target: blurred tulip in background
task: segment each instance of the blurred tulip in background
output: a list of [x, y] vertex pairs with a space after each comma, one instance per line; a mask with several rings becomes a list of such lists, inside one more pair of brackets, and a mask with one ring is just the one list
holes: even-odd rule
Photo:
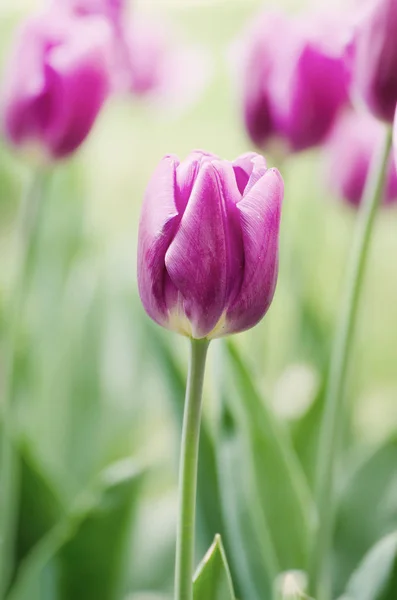
[[389, 123], [393, 123], [397, 101], [397, 0], [372, 0], [364, 4], [364, 9], [358, 13], [353, 41], [352, 62], [353, 91], [376, 117]]
[[247, 133], [258, 147], [266, 147], [272, 140], [281, 142], [286, 151], [298, 151], [320, 144], [328, 133], [339, 110], [348, 100], [348, 75], [344, 60], [347, 24], [337, 18], [323, 14], [304, 14], [294, 17], [282, 13], [268, 11], [256, 16], [236, 47], [236, 61], [241, 64], [242, 106]]
[[34, 151], [48, 159], [58, 159], [69, 155], [79, 147], [90, 131], [100, 110], [108, 95], [110, 87], [109, 70], [110, 31], [107, 22], [99, 16], [83, 20], [66, 13], [53, 9], [48, 12], [29, 18], [21, 29], [8, 67], [3, 87], [2, 121], [7, 138], [13, 145], [23, 150]]
[[[372, 159], [378, 147], [384, 132], [384, 126], [371, 115], [365, 112], [359, 112], [352, 109], [347, 109], [338, 118], [324, 147], [328, 184], [330, 189], [341, 198], [358, 207], [362, 198]], [[391, 156], [384, 195], [384, 202], [389, 203], [397, 201], [397, 173], [396, 168]]]

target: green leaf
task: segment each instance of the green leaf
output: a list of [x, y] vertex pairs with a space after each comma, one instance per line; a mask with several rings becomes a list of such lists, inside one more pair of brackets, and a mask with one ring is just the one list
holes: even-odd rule
[[50, 600], [77, 598], [112, 600], [119, 598], [124, 581], [124, 572], [127, 546], [130, 530], [130, 522], [137, 504], [143, 478], [143, 471], [137, 468], [133, 461], [123, 460], [111, 466], [103, 472], [92, 488], [84, 491], [79, 497], [70, 512], [53, 527], [28, 554], [22, 563], [7, 600], [30, 600], [38, 598], [47, 599], [46, 591], [51, 584]]
[[386, 442], [358, 467], [348, 481], [341, 495], [337, 510], [335, 527], [334, 548], [334, 570], [335, 590], [337, 594], [341, 594], [350, 575], [360, 562], [367, 551], [383, 536], [397, 529], [397, 482], [396, 475], [397, 453], [397, 437], [393, 437]]
[[125, 598], [125, 600], [173, 600], [168, 596], [162, 595], [157, 593], [143, 592], [141, 593], [137, 593], [130, 595]]
[[20, 447], [20, 485], [19, 504], [16, 546], [16, 561], [17, 565], [26, 557], [29, 552], [39, 541], [65, 514], [65, 509], [58, 494], [51, 483], [26, 445]]
[[320, 387], [313, 402], [305, 414], [298, 420], [291, 424], [290, 428], [292, 441], [297, 455], [304, 471], [309, 484], [312, 490], [314, 485], [317, 457], [318, 444], [320, 432], [321, 419], [323, 411], [324, 401], [324, 383]]
[[268, 530], [270, 539], [274, 547], [279, 568], [283, 571], [306, 568], [310, 538], [315, 512], [314, 506], [308, 484], [287, 432], [281, 425], [261, 397], [246, 366], [235, 345], [228, 340], [227, 347], [231, 365], [229, 378], [236, 382], [239, 393], [236, 397], [238, 401], [233, 403], [237, 423], [245, 432], [247, 445], [249, 449], [247, 460], [254, 473], [253, 479], [255, 486], [251, 494], [251, 502], [257, 503], [262, 514], [261, 519]]
[[253, 517], [248, 502], [246, 490], [247, 486], [244, 477], [246, 472], [242, 447], [241, 437], [233, 425], [232, 416], [225, 414], [217, 446], [220, 489], [225, 525], [225, 533], [228, 544], [228, 554], [238, 597], [254, 600], [262, 600], [270, 595], [272, 584], [272, 577], [268, 572], [262, 559], [260, 544], [253, 521]]
[[193, 594], [194, 600], [235, 600], [235, 598], [231, 576], [225, 553], [220, 536], [216, 535], [214, 541], [199, 566], [195, 575], [194, 580]]
[[353, 574], [347, 586], [346, 597], [352, 600], [395, 600], [397, 597], [397, 531], [381, 539], [367, 554], [359, 567]]
[[72, 598], [111, 600], [118, 598], [123, 585], [124, 568], [132, 514], [136, 506], [142, 480], [142, 472], [137, 470], [130, 461], [123, 461], [104, 472], [103, 478], [104, 489], [100, 501], [82, 520], [74, 536], [62, 547], [59, 557], [61, 599], [68, 600]]

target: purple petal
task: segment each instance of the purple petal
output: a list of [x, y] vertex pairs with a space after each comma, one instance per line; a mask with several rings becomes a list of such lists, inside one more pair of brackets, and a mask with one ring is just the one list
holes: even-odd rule
[[[47, 122], [51, 110], [46, 83], [45, 70], [43, 65], [44, 47], [42, 36], [42, 24], [39, 19], [31, 19], [19, 30], [14, 50], [8, 65], [4, 79], [2, 91], [2, 114], [4, 121], [4, 127], [6, 135], [10, 141], [16, 145], [40, 135]], [[25, 51], [28, 46], [29, 52]]]
[[111, 20], [115, 25], [119, 24], [126, 9], [126, 0], [53, 0], [53, 4], [58, 7], [62, 7], [71, 11], [80, 16], [84, 16], [101, 15], [106, 17]]
[[182, 213], [185, 209], [201, 165], [205, 162], [211, 162], [214, 160], [219, 160], [217, 156], [207, 152], [198, 150], [195, 150], [178, 166], [176, 178], [177, 192], [177, 202], [178, 210]]
[[240, 156], [232, 162], [238, 188], [242, 196], [243, 195], [255, 166], [261, 164], [263, 170], [262, 175], [266, 170], [266, 161], [264, 157], [255, 153], [251, 152], [252, 153], [247, 153]]
[[291, 149], [295, 151], [303, 150], [321, 143], [329, 131], [341, 106], [347, 103], [347, 77], [343, 61], [338, 57], [328, 56], [318, 49], [315, 43], [302, 40], [302, 47], [294, 49], [293, 56], [284, 62], [283, 77], [275, 79], [274, 96], [276, 108], [276, 122], [279, 133], [287, 139]]
[[109, 91], [108, 63], [110, 44], [110, 31], [106, 22], [101, 18], [92, 17], [82, 20], [75, 20], [73, 34], [67, 44], [58, 46], [49, 52], [46, 63], [53, 76], [51, 87], [51, 92], [56, 102], [56, 109], [48, 133], [48, 141], [55, 157], [62, 157], [74, 151], [84, 140], [90, 131]]
[[395, 0], [372, 0], [368, 5], [356, 29], [354, 58], [353, 63], [353, 83], [356, 91], [366, 103], [368, 107], [375, 116], [390, 123], [393, 121], [397, 99], [397, 48], [396, 41], [397, 19], [397, 5]]
[[167, 280], [167, 274], [165, 264], [165, 257], [180, 220], [175, 200], [175, 189], [176, 169], [179, 162], [176, 157], [169, 156], [164, 158], [157, 167], [150, 181], [145, 194], [140, 220], [138, 242], [138, 286], [141, 300], [146, 311], [152, 319], [161, 325], [168, 326], [169, 309], [173, 305], [167, 305], [172, 295], [176, 295]]
[[120, 91], [130, 92], [137, 96], [143, 97], [153, 104], [174, 110], [184, 109], [193, 103], [202, 92], [209, 80], [212, 73], [210, 58], [205, 48], [178, 40], [178, 32], [167, 26], [164, 22], [153, 19], [145, 19], [136, 14], [130, 23], [125, 23], [122, 42], [124, 47], [125, 60], [119, 65], [120, 73], [118, 78], [120, 82]]
[[281, 209], [283, 194], [283, 181], [277, 169], [270, 169], [264, 174], [236, 206], [240, 212], [242, 236], [244, 251], [244, 275], [240, 292], [234, 302], [229, 306], [226, 316], [226, 325], [222, 335], [238, 332], [252, 327], [264, 316], [270, 305], [275, 291], [278, 269], [278, 244]]
[[46, 155], [55, 158], [63, 157], [76, 149], [85, 140], [109, 91], [108, 53], [111, 35], [109, 25], [100, 17], [79, 19], [62, 12], [48, 12], [28, 21], [18, 37], [16, 47], [6, 75], [3, 93], [3, 116], [6, 135], [16, 145], [33, 144], [40, 147]]
[[214, 328], [224, 311], [228, 288], [228, 236], [226, 219], [225, 200], [215, 168], [210, 162], [205, 162], [200, 170], [195, 182], [190, 198], [176, 233], [166, 254], [165, 263], [170, 278], [182, 297], [183, 310], [190, 322], [193, 337], [200, 338], [204, 337]]
[[[325, 146], [325, 151], [327, 174], [327, 182], [331, 190], [354, 206], [358, 206], [361, 202], [372, 159], [375, 151], [382, 138], [384, 126], [368, 112], [357, 112], [351, 109], [344, 112], [338, 119], [334, 126]], [[384, 201], [389, 203], [397, 200], [396, 170], [391, 161], [387, 176]]]

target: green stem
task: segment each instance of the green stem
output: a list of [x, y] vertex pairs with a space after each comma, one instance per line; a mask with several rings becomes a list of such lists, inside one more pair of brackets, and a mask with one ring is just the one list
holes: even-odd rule
[[195, 529], [195, 519], [197, 475], [199, 440], [201, 416], [202, 394], [206, 357], [209, 343], [207, 340], [196, 340], [192, 338], [188, 378], [186, 392], [181, 448], [179, 479], [179, 506], [177, 534], [175, 580], [175, 600], [193, 600], [193, 582]]
[[359, 212], [346, 281], [346, 289], [331, 355], [331, 361], [321, 426], [316, 478], [316, 496], [318, 511], [318, 529], [315, 535], [309, 569], [311, 594], [319, 600], [330, 600], [330, 576], [328, 564], [332, 541], [334, 513], [334, 481], [339, 433], [343, 424], [343, 403], [357, 315], [371, 240], [378, 206], [383, 194], [384, 184], [390, 153], [392, 136], [390, 129], [385, 135], [379, 150], [374, 157]]
[[12, 569], [18, 500], [19, 470], [17, 453], [14, 446], [14, 401], [13, 397], [15, 386], [15, 363], [17, 351], [19, 326], [32, 266], [32, 258], [37, 237], [38, 224], [41, 216], [41, 204], [45, 174], [41, 171], [33, 176], [21, 205], [20, 214], [17, 230], [17, 238], [19, 254], [10, 298], [5, 345], [6, 354], [4, 362], [4, 386], [2, 392], [2, 421], [0, 477], [0, 600], [5, 597]]

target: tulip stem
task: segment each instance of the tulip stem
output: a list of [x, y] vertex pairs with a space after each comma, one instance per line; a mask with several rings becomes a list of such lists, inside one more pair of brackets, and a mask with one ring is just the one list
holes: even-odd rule
[[177, 534], [175, 578], [175, 600], [193, 600], [193, 582], [195, 531], [195, 520], [198, 454], [201, 417], [202, 393], [206, 358], [209, 342], [205, 340], [191, 339], [191, 346], [188, 378], [186, 392], [181, 446], [179, 480], [179, 502]]
[[374, 156], [359, 212], [347, 273], [346, 286], [331, 355], [330, 367], [321, 425], [315, 489], [318, 512], [318, 528], [314, 537], [309, 568], [311, 594], [318, 600], [330, 600], [331, 586], [329, 563], [332, 543], [335, 501], [334, 481], [340, 431], [343, 425], [343, 405], [359, 304], [377, 210], [383, 195], [384, 185], [391, 150], [392, 136], [390, 128], [385, 134], [378, 152]]
[[19, 326], [31, 270], [33, 250], [37, 239], [38, 227], [41, 217], [42, 200], [45, 176], [43, 170], [34, 174], [21, 204], [19, 219], [16, 234], [19, 253], [11, 292], [5, 339], [4, 373], [1, 409], [2, 424], [1, 431], [0, 482], [1, 493], [0, 498], [0, 600], [2, 600], [6, 595], [12, 568], [15, 536], [14, 537], [18, 508], [18, 457], [15, 447], [14, 416], [15, 364], [17, 352]]

